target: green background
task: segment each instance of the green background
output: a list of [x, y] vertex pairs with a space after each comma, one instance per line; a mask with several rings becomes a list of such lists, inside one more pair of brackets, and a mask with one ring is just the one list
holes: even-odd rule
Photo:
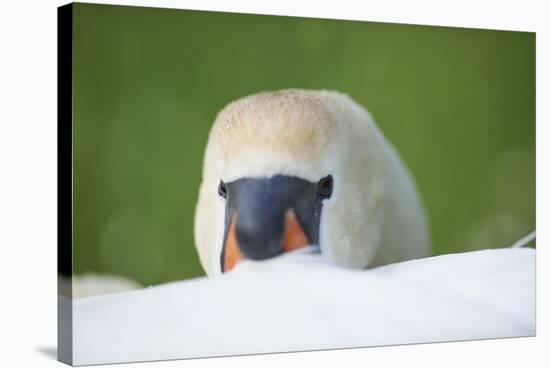
[[74, 273], [94, 272], [124, 275], [147, 285], [203, 275], [194, 246], [193, 219], [207, 134], [217, 112], [230, 101], [259, 91], [286, 88], [335, 89], [346, 93], [368, 108], [390, 141], [394, 144], [415, 175], [429, 213], [435, 254], [508, 246], [535, 228], [535, 34], [531, 33], [436, 27], [130, 7], [78, 4], [74, 7], [74, 122]]

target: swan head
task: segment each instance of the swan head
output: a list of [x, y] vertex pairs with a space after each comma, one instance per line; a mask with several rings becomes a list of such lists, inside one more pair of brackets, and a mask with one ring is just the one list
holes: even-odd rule
[[201, 262], [208, 275], [213, 275], [229, 271], [242, 259], [263, 260], [306, 245], [314, 245], [322, 254], [340, 265], [356, 268], [366, 267], [375, 256], [382, 237], [384, 212], [386, 156], [382, 138], [367, 112], [344, 94], [326, 91], [283, 90], [272, 92], [264, 92], [243, 98], [229, 104], [218, 115], [210, 131], [203, 164], [203, 174], [195, 216], [195, 239]]

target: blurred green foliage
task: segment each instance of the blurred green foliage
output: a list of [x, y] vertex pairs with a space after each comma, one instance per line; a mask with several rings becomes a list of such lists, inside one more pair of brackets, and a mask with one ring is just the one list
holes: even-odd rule
[[234, 99], [260, 91], [293, 87], [344, 91], [369, 109], [389, 140], [395, 145], [415, 175], [429, 213], [435, 254], [507, 246], [535, 228], [535, 34], [529, 33], [268, 16], [115, 6], [76, 4], [74, 18], [74, 272], [81, 273], [88, 271], [122, 274], [147, 285], [202, 275], [193, 240], [193, 217], [201, 173], [202, 158], [208, 132], [218, 110]]

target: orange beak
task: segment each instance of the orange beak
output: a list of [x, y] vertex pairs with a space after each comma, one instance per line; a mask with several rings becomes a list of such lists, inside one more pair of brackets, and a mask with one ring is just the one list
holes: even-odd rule
[[[292, 210], [287, 210], [285, 217], [285, 227], [282, 245], [282, 252], [285, 253], [308, 245], [308, 240], [303, 229]], [[236, 235], [236, 227], [237, 215], [233, 213], [231, 220], [225, 244], [224, 257], [224, 273], [234, 268], [237, 263], [244, 258], [245, 258], [239, 247]]]

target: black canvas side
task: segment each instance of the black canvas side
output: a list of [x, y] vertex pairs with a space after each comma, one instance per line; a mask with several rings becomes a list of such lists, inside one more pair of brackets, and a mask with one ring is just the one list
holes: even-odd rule
[[58, 8], [58, 48], [57, 52], [58, 60], [57, 80], [58, 100], [58, 200], [58, 223], [57, 227], [58, 241], [58, 329], [57, 349], [58, 360], [72, 366], [73, 360], [72, 299], [72, 261], [73, 257], [72, 240], [72, 103], [72, 62], [73, 20], [73, 3]]

